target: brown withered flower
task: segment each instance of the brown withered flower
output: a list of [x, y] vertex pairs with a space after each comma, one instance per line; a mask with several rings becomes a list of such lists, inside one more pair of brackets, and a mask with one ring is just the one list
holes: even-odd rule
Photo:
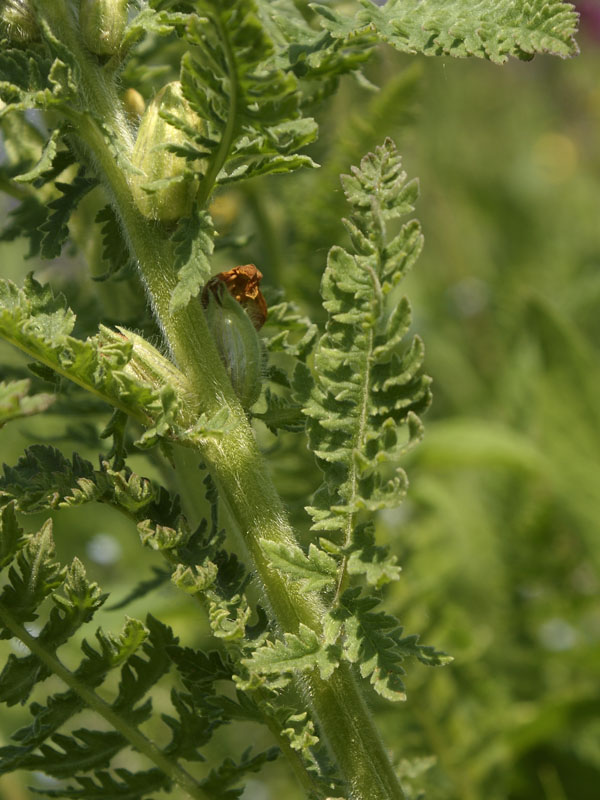
[[267, 304], [259, 288], [259, 284], [263, 277], [262, 273], [252, 263], [247, 265], [237, 266], [220, 273], [209, 280], [202, 291], [201, 300], [204, 307], [208, 306], [208, 292], [212, 291], [218, 302], [220, 286], [224, 286], [227, 290], [245, 310], [250, 318], [256, 330], [260, 329], [266, 320], [267, 316]]

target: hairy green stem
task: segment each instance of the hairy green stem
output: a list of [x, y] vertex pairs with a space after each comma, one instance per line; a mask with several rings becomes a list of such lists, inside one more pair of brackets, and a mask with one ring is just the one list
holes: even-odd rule
[[[93, 117], [77, 112], [77, 132], [90, 155], [90, 165], [96, 169], [109, 192], [145, 284], [154, 311], [176, 363], [188, 380], [196, 400], [195, 407], [209, 416], [227, 406], [232, 426], [217, 438], [207, 438], [200, 452], [219, 487], [220, 495], [234, 521], [254, 571], [263, 588], [264, 597], [280, 632], [297, 632], [301, 623], [320, 633], [326, 610], [317, 592], [303, 592], [298, 582], [289, 581], [271, 565], [261, 546], [262, 538], [290, 546], [296, 542], [285, 512], [245, 414], [235, 395], [209, 331], [200, 302], [194, 302], [172, 314], [169, 301], [178, 279], [167, 231], [159, 224], [152, 224], [137, 211], [123, 170], [113, 154], [116, 145], [126, 159], [132, 151], [124, 118], [114, 87], [108, 85], [100, 67], [84, 53], [60, 0], [35, 0], [50, 25], [55, 21], [54, 34], [69, 47], [79, 60], [83, 97], [111, 133], [111, 147], [104, 131]], [[321, 734], [328, 743], [348, 786], [352, 800], [402, 800], [402, 790], [348, 665], [343, 665], [326, 681], [315, 672], [303, 677], [302, 686], [316, 714]], [[232, 144], [235, 125], [235, 71], [227, 31], [221, 29], [232, 76], [232, 90], [228, 121], [202, 191], [202, 201], [206, 201]]]
[[317, 674], [312, 674], [307, 681], [306, 690], [321, 726], [321, 731], [336, 759], [342, 773], [347, 778], [351, 800], [401, 800], [404, 796], [397, 776], [359, 688], [353, 676], [351, 666], [343, 661], [327, 682]]
[[49, 651], [19, 623], [5, 606], [0, 603], [0, 618], [2, 622], [52, 673], [58, 677], [83, 700], [86, 705], [102, 717], [129, 742], [131, 746], [143, 754], [174, 782], [183, 788], [190, 796], [199, 800], [211, 800], [211, 796], [196, 782], [192, 776], [173, 759], [167, 756], [150, 740], [116, 711], [68, 669], [62, 663], [53, 653]]

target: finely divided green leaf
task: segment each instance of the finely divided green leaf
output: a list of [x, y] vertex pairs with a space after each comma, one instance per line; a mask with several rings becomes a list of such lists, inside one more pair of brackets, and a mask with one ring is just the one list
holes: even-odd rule
[[272, 565], [283, 572], [294, 580], [302, 580], [307, 591], [316, 590], [334, 585], [337, 576], [338, 562], [313, 544], [310, 544], [307, 555], [299, 546], [279, 544], [262, 539], [261, 546], [268, 556]]
[[252, 418], [259, 419], [266, 425], [268, 429], [274, 433], [278, 430], [284, 430], [292, 432], [299, 432], [304, 430], [305, 426], [305, 419], [302, 413], [302, 405], [294, 403], [290, 403], [285, 399], [275, 394], [274, 395], [268, 387], [265, 391], [265, 398], [267, 405], [266, 411], [260, 412], [252, 412]]
[[95, 222], [102, 223], [101, 232], [103, 249], [102, 256], [107, 263], [107, 274], [93, 278], [101, 281], [118, 273], [127, 274], [133, 267], [133, 262], [127, 244], [124, 239], [121, 226], [112, 207], [108, 204], [97, 213]]
[[271, 37], [277, 46], [276, 55], [276, 64], [282, 68], [290, 71], [303, 82], [319, 80], [321, 86], [330, 92], [335, 86], [335, 78], [348, 72], [357, 70], [371, 55], [376, 39], [373, 33], [368, 30], [358, 35], [352, 30], [347, 37], [334, 37], [328, 31], [318, 30], [307, 20], [306, 15], [292, 0], [258, 0], [257, 4], [261, 18]]
[[399, 579], [401, 569], [397, 564], [397, 557], [389, 554], [389, 548], [375, 545], [374, 527], [372, 523], [357, 526], [354, 532], [353, 549], [348, 559], [347, 570], [350, 575], [364, 575], [366, 580], [369, 585], [379, 588], [385, 584]]
[[189, 15], [176, 12], [158, 11], [148, 8], [143, 8], [129, 23], [124, 33], [121, 43], [121, 49], [124, 50], [134, 44], [145, 34], [151, 33], [160, 36], [166, 36], [170, 34], [175, 30], [182, 29], [189, 19]]
[[294, 304], [287, 301], [269, 305], [267, 321], [261, 331], [261, 336], [269, 352], [283, 352], [304, 362], [314, 346], [318, 331], [316, 325], [312, 323], [308, 317], [302, 315]]
[[431, 647], [420, 645], [416, 635], [403, 636], [403, 630], [396, 618], [382, 611], [376, 612], [372, 610], [380, 603], [375, 597], [360, 597], [360, 588], [345, 591], [338, 608], [331, 613], [329, 622], [326, 626], [330, 642], [341, 636], [343, 655], [350, 662], [358, 664], [362, 676], [369, 678], [374, 689], [380, 694], [390, 700], [398, 701], [406, 698], [402, 677], [405, 673], [402, 663], [405, 658], [413, 657], [430, 666], [447, 664], [452, 659]]
[[0, 280], [0, 335], [43, 364], [87, 389], [108, 403], [140, 420], [151, 428], [143, 438], [144, 446], [152, 446], [161, 435], [171, 438], [217, 435], [227, 423], [221, 417], [209, 420], [202, 416], [193, 424], [182, 419], [182, 406], [178, 396], [185, 394], [186, 380], [173, 364], [142, 338], [123, 330], [118, 333], [103, 327], [100, 333], [83, 341], [70, 336], [76, 319], [61, 296], [55, 298], [48, 287], [43, 287], [30, 276], [26, 280], [24, 288], [19, 289], [9, 281]]
[[52, 259], [58, 257], [69, 234], [68, 223], [71, 215], [83, 197], [99, 183], [95, 178], [91, 178], [78, 175], [71, 184], [56, 182], [56, 188], [62, 192], [62, 196], [48, 203], [48, 209], [51, 213], [40, 229], [43, 234], [41, 245], [41, 254], [43, 258]]
[[182, 60], [181, 79], [185, 95], [196, 112], [206, 121], [207, 129], [202, 138], [195, 137], [196, 143], [209, 153], [208, 174], [220, 183], [228, 183], [257, 175], [278, 172], [289, 172], [304, 166], [316, 166], [311, 159], [296, 152], [316, 137], [317, 126], [312, 119], [302, 118], [300, 111], [301, 97], [295, 76], [275, 63], [273, 43], [262, 24], [254, 0], [228, 0], [218, 3], [201, 0], [197, 8], [204, 17], [191, 17], [185, 36], [194, 47]]
[[502, 63], [510, 56], [528, 60], [536, 53], [548, 53], [565, 57], [574, 55], [578, 52], [574, 37], [577, 27], [578, 17], [573, 4], [556, 0], [474, 0], [389, 0], [383, 5], [377, 5], [369, 0], [359, 0], [361, 9], [351, 14], [337, 12], [330, 7], [316, 3], [311, 6], [322, 16], [322, 25], [335, 37], [343, 38], [370, 31], [402, 52], [430, 55], [475, 56]]
[[115, 768], [114, 773], [115, 777], [109, 772], [102, 770], [95, 771], [93, 775], [79, 775], [74, 778], [77, 785], [70, 785], [65, 788], [36, 790], [45, 797], [68, 798], [75, 800], [138, 800], [155, 795], [160, 790], [168, 791], [171, 787], [171, 781], [162, 771], [156, 768], [135, 773], [123, 768]]
[[174, 313], [187, 305], [191, 298], [197, 296], [204, 285], [212, 275], [213, 271], [210, 261], [214, 248], [214, 227], [210, 215], [205, 211], [195, 211], [192, 216], [181, 220], [172, 238], [175, 246], [175, 264], [178, 269], [179, 280], [172, 294], [170, 302], [170, 312]]
[[305, 625], [301, 623], [298, 634], [284, 633], [284, 641], [269, 641], [263, 646], [255, 650], [251, 657], [241, 662], [252, 672], [267, 675], [286, 675], [318, 668], [324, 680], [332, 674], [338, 663], [338, 659], [334, 648], [324, 646], [316, 633]]
[[79, 771], [86, 772], [98, 768], [107, 766], [111, 760], [126, 744], [123, 735], [115, 731], [97, 731], [81, 729], [68, 736], [56, 732], [51, 738], [52, 745], [43, 743], [40, 747], [40, 754], [31, 754], [21, 759], [19, 768], [41, 771], [56, 778], [68, 778]]
[[[336, 247], [331, 249], [322, 283], [323, 304], [328, 314], [327, 326], [315, 353], [315, 382], [307, 397], [308, 384], [298, 381], [299, 393], [304, 395], [310, 445], [324, 473], [325, 482], [308, 511], [313, 516], [314, 530], [344, 531], [347, 553], [353, 548], [355, 515], [363, 509], [373, 511], [400, 503], [406, 491], [406, 475], [395, 465], [404, 452], [421, 438], [422, 428], [418, 415], [426, 409], [430, 400], [429, 379], [420, 373], [424, 350], [418, 337], [405, 345], [404, 336], [411, 324], [408, 300], [395, 301], [391, 289], [399, 282], [418, 255], [422, 241], [417, 222], [408, 222], [389, 242], [386, 233], [387, 223], [412, 211], [417, 191], [416, 181], [407, 182], [399, 156], [390, 140], [361, 161], [361, 166], [342, 178], [345, 194], [354, 212], [347, 225], [355, 253]], [[352, 559], [352, 569], [364, 572], [359, 555]], [[386, 578], [376, 570], [369, 575], [375, 583]]]
[[80, 505], [91, 502], [100, 502], [117, 508], [135, 520], [143, 543], [155, 549], [177, 549], [187, 542], [191, 534], [186, 519], [181, 515], [178, 497], [170, 495], [166, 490], [126, 468], [114, 470], [103, 460], [99, 469], [94, 469], [91, 463], [74, 454], [72, 461], [64, 457], [57, 449], [43, 445], [32, 445], [13, 467], [4, 466], [4, 474], [0, 479], [0, 505], [14, 504], [18, 510], [29, 513], [48, 509]]
[[55, 549], [52, 533], [52, 523], [49, 519], [42, 527], [39, 532], [25, 540], [24, 545], [18, 552], [16, 568], [12, 566], [9, 572], [9, 582], [4, 586], [0, 595], [0, 604], [11, 610], [11, 614], [20, 624], [35, 619], [37, 609], [43, 600], [62, 584], [65, 572], [55, 560]]
[[7, 565], [11, 563], [19, 549], [21, 548], [24, 542], [23, 535], [23, 530], [18, 525], [15, 513], [15, 504], [12, 502], [4, 506], [0, 514], [0, 569], [4, 569]]
[[55, 157], [57, 153], [57, 147], [62, 131], [60, 127], [56, 127], [53, 131], [43, 149], [39, 160], [33, 168], [24, 173], [17, 175], [12, 179], [19, 183], [28, 183], [33, 181], [42, 176], [51, 169]]
[[29, 252], [25, 258], [32, 258], [39, 253], [43, 235], [40, 229], [47, 218], [47, 210], [43, 203], [35, 196], [26, 196], [18, 206], [9, 213], [7, 223], [0, 233], [0, 241], [12, 241], [21, 235], [29, 238]]
[[39, 53], [35, 54], [21, 49], [3, 46], [0, 52], [0, 100], [5, 102], [0, 111], [0, 117], [15, 110], [23, 110], [33, 108], [46, 108], [60, 104], [61, 98], [54, 92], [58, 85], [51, 82], [49, 77], [52, 73], [55, 83], [58, 79], [58, 71], [52, 61]]
[[[77, 788], [51, 791], [66, 796], [94, 796], [99, 787], [116, 792], [116, 796], [129, 797], [133, 788], [140, 789], [152, 775], [153, 781], [140, 796], [161, 786], [167, 789], [171, 780], [157, 770], [136, 775], [118, 769], [114, 771], [123, 782], [117, 783], [105, 769], [110, 767], [112, 758], [130, 743], [127, 737], [128, 725], [133, 731], [151, 715], [152, 703], [148, 694], [171, 665], [169, 654], [178, 644], [168, 627], [149, 616], [146, 625], [130, 618], [118, 636], [97, 632], [96, 637], [101, 649], [96, 651], [84, 639], [82, 646], [84, 657], [69, 679], [64, 676], [67, 671], [55, 658], [55, 651], [70, 638], [80, 626], [88, 622], [105, 599], [97, 585], [88, 581], [82, 565], [76, 558], [65, 571], [54, 560], [54, 551], [49, 522], [35, 535], [24, 538], [15, 521], [13, 504], [4, 507], [0, 520], [0, 551], [4, 566], [9, 558], [16, 558], [17, 568], [11, 567], [7, 584], [0, 595], [0, 619], [8, 634], [26, 641], [33, 652], [23, 657], [10, 655], [0, 676], [0, 700], [8, 704], [25, 701], [34, 686], [52, 673], [54, 664], [61, 668], [57, 674], [71, 686], [67, 691], [49, 696], [46, 706], [36, 702], [31, 705], [32, 723], [16, 732], [14, 738], [18, 744], [0, 748], [0, 774], [20, 768], [42, 771], [56, 778], [73, 778], [82, 788], [81, 795]], [[110, 712], [122, 720], [119, 730], [90, 730], [86, 727], [63, 733], [59, 729], [84, 707], [90, 695], [104, 680], [110, 671], [121, 666], [121, 679]], [[54, 603], [47, 621], [34, 639], [23, 624], [36, 617], [38, 607], [50, 594]], [[177, 695], [173, 697], [173, 707], [179, 719], [169, 718], [171, 726], [187, 734], [192, 731], [185, 707]], [[199, 726], [194, 739], [187, 738], [188, 746], [175, 748], [180, 757], [192, 756], [188, 749], [199, 742]], [[97, 709], [107, 702], [98, 698], [92, 706]], [[173, 744], [165, 749], [165, 755], [173, 756]], [[54, 592], [62, 584], [62, 593]]]
[[265, 763], [275, 760], [279, 754], [279, 748], [273, 747], [268, 750], [253, 756], [250, 755], [250, 747], [243, 754], [240, 761], [236, 763], [231, 757], [226, 758], [219, 767], [211, 771], [209, 775], [202, 783], [203, 788], [212, 796], [217, 797], [221, 800], [236, 800], [240, 797], [242, 790], [238, 789], [226, 789], [232, 784], [236, 783], [246, 774], [259, 771]]

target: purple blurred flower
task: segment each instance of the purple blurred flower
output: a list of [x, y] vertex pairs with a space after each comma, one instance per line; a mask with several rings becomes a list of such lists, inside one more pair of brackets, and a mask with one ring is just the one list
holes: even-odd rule
[[584, 30], [595, 39], [600, 41], [600, 2], [597, 0], [583, 0], [575, 4], [577, 9], [581, 16], [581, 29]]

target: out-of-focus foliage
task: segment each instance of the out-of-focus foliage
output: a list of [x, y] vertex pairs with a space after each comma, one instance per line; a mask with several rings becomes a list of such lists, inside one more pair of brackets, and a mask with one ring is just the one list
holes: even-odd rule
[[[331, 244], [349, 245], [339, 219], [347, 211], [337, 176], [388, 134], [396, 139], [408, 173], [421, 177], [419, 209], [426, 240], [419, 271], [407, 279], [415, 317], [412, 329], [426, 341], [426, 370], [434, 379], [434, 405], [427, 415], [425, 442], [411, 455], [409, 495], [400, 511], [380, 511], [376, 535], [390, 541], [405, 575], [388, 590], [387, 607], [407, 625], [455, 656], [454, 664], [439, 671], [414, 670], [408, 703], [389, 707], [372, 696], [387, 738], [407, 760], [401, 768], [408, 777], [430, 767], [413, 780], [433, 800], [593, 800], [600, 782], [600, 703], [599, 502], [600, 434], [598, 343], [600, 339], [600, 145], [600, 53], [592, 40], [583, 40], [581, 57], [568, 63], [539, 58], [528, 64], [513, 62], [501, 69], [485, 62], [423, 59], [419, 67], [386, 49], [366, 74], [384, 89], [374, 93], [347, 78], [338, 96], [316, 111], [323, 135], [310, 154], [323, 168], [283, 180], [276, 177], [220, 194], [213, 209], [221, 234], [242, 247], [217, 253], [223, 268], [250, 260], [261, 266], [267, 284], [283, 283], [289, 296], [319, 318], [317, 289]], [[132, 563], [142, 579], [151, 579], [156, 562], [140, 551], [133, 527], [102, 506], [92, 521], [78, 508], [56, 519], [55, 536], [61, 561], [87, 553], [91, 575], [118, 600], [130, 585]], [[106, 415], [90, 402], [66, 421], [57, 402], [42, 416], [12, 420], [4, 432], [2, 460], [13, 464], [32, 435], [59, 444], [66, 454], [75, 445], [86, 456], [85, 435], [106, 425]], [[294, 433], [284, 434], [277, 447], [266, 429], [261, 435], [279, 485], [306, 531], [311, 523], [297, 502], [320, 484], [320, 475]], [[44, 273], [61, 274], [66, 294], [90, 305], [90, 321], [116, 318], [115, 307], [131, 297], [132, 317], [141, 300], [126, 282], [72, 285], [79, 266], [66, 256]], [[181, 629], [195, 611], [170, 589], [160, 589], [144, 599], [142, 606]], [[247, 798], [301, 797], [276, 763], [247, 788]], [[211, 747], [223, 755], [248, 737], [249, 724], [228, 727]], [[22, 282], [21, 249], [2, 244], [2, 275]], [[3, 347], [4, 381], [29, 379], [20, 360]], [[28, 794], [13, 776], [0, 782], [3, 799], [22, 800]], [[2, 744], [19, 723], [19, 706], [0, 720]], [[42, 377], [32, 379], [31, 397], [52, 391]], [[102, 609], [97, 618], [110, 629], [110, 609]], [[187, 643], [196, 645], [204, 633], [194, 627]], [[157, 468], [146, 460], [139, 472], [152, 475]], [[154, 704], [169, 707], [158, 687]], [[85, 228], [83, 213], [72, 224]]]

